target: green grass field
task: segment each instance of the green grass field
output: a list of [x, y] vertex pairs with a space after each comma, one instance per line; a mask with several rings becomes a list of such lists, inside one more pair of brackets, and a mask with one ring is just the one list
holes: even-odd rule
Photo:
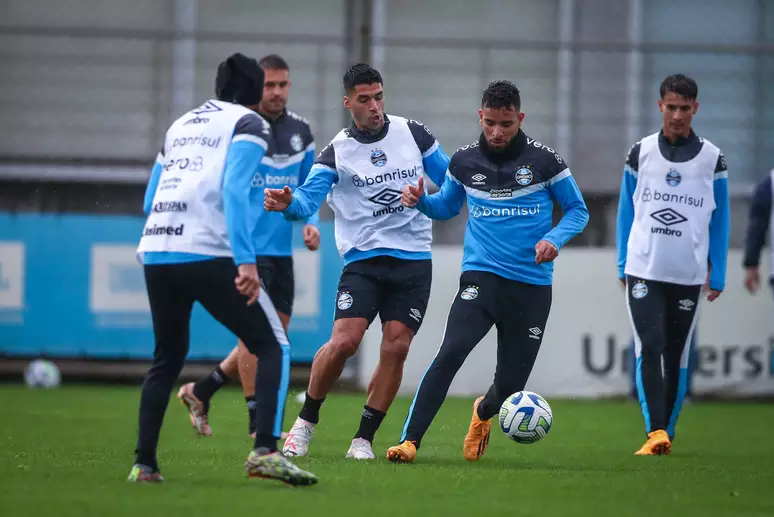
[[[476, 515], [494, 511], [501, 515], [688, 516], [774, 516], [774, 409], [771, 405], [698, 403], [685, 407], [671, 457], [633, 457], [644, 436], [638, 406], [631, 402], [551, 401], [555, 422], [545, 441], [525, 446], [510, 441], [495, 427], [487, 454], [477, 463], [469, 464], [461, 457], [461, 441], [469, 422], [471, 400], [449, 399], [427, 435], [415, 465], [394, 465], [384, 460], [384, 451], [398, 437], [410, 400], [398, 399], [376, 438], [377, 462], [354, 462], [343, 459], [357, 425], [364, 396], [332, 394], [326, 402], [309, 457], [296, 461], [321, 477], [318, 486], [293, 489], [280, 483], [247, 479], [242, 466], [249, 447], [243, 398], [235, 389], [224, 390], [214, 399], [211, 420], [215, 434], [209, 438], [195, 437], [181, 405], [171, 402], [162, 434], [159, 459], [167, 484], [139, 485], [125, 483], [133, 458], [139, 388], [82, 386], [43, 391], [3, 385], [0, 390], [0, 514], [6, 516], [137, 516], [328, 515], [335, 516]], [[300, 404], [290, 400], [286, 420], [290, 424]]]

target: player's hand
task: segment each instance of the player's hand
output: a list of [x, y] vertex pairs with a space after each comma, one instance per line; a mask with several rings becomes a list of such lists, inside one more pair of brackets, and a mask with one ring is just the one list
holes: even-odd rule
[[278, 212], [285, 211], [292, 201], [292, 191], [289, 186], [286, 186], [282, 189], [270, 189], [266, 188], [264, 191], [265, 196], [264, 205], [265, 210]]
[[238, 274], [235, 280], [235, 285], [238, 291], [243, 295], [248, 297], [247, 305], [250, 305], [256, 302], [260, 293], [260, 281], [255, 262], [250, 264], [240, 264], [238, 267]]
[[619, 280], [621, 284], [625, 289], [626, 287], [626, 279], [625, 277], [623, 278], [619, 278]]
[[305, 246], [311, 251], [314, 251], [318, 249], [320, 244], [320, 234], [319, 229], [315, 226], [311, 224], [308, 224], [303, 227], [303, 238]]
[[540, 240], [535, 247], [536, 253], [535, 262], [539, 264], [553, 261], [558, 255], [558, 249], [551, 243], [545, 240]]
[[759, 267], [747, 267], [745, 270], [744, 286], [751, 294], [755, 294], [759, 290], [760, 286], [760, 274]]
[[420, 176], [416, 187], [411, 185], [406, 185], [403, 190], [401, 199], [401, 203], [408, 208], [415, 208], [418, 203], [420, 198], [424, 195], [424, 183], [423, 176]]
[[709, 302], [713, 302], [715, 300], [722, 294], [722, 291], [715, 289], [710, 289], [707, 298]]

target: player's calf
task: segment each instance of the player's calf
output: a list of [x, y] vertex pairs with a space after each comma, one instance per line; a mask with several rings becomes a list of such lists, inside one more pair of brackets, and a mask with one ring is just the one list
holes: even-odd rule
[[[357, 457], [361, 459], [374, 459], [371, 447], [376, 433], [385, 417], [387, 409], [391, 406], [399, 388], [403, 373], [403, 368], [414, 332], [404, 324], [396, 321], [388, 321], [384, 326], [384, 335], [380, 350], [380, 359], [369, 383], [367, 401], [362, 412], [360, 425], [346, 457]], [[357, 440], [363, 440], [362, 444], [358, 445]]]
[[[409, 329], [397, 322], [388, 322], [385, 329], [385, 334], [380, 349], [380, 358], [368, 387], [368, 394], [367, 405], [371, 407], [384, 408], [384, 412], [389, 408], [397, 393], [402, 379], [404, 366], [409, 351], [412, 335]], [[397, 331], [389, 332], [392, 323], [399, 325], [403, 331]]]
[[308, 453], [308, 449], [314, 427], [319, 421], [319, 413], [326, 396], [342, 373], [347, 358], [352, 356], [357, 350], [368, 325], [368, 320], [361, 318], [338, 319], [334, 324], [333, 332], [330, 340], [316, 354], [313, 362], [309, 385], [305, 397], [304, 404], [283, 446], [283, 453], [292, 456], [304, 456]]

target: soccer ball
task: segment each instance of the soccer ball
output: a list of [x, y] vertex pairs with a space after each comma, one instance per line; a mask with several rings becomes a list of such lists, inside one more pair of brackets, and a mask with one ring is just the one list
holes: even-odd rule
[[548, 434], [552, 424], [552, 411], [546, 400], [538, 394], [528, 391], [520, 391], [509, 396], [502, 405], [499, 414], [499, 421], [502, 431], [513, 440], [523, 444], [530, 444], [540, 440]]
[[50, 388], [57, 387], [61, 381], [61, 375], [59, 369], [52, 362], [45, 360], [34, 360], [29, 364], [25, 370], [24, 375], [25, 382], [28, 387], [37, 387]]

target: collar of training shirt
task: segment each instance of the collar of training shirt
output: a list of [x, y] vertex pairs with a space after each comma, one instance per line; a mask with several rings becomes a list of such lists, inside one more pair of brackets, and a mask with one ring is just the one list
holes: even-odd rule
[[666, 137], [662, 128], [659, 132], [659, 143], [662, 144], [662, 143], [667, 145], [677, 147], [689, 145], [689, 144], [698, 142], [698, 137], [692, 129], [687, 137], [679, 136], [674, 144], [669, 141]]
[[273, 126], [281, 122], [287, 115], [287, 108], [283, 108], [282, 112], [278, 115], [276, 119], [271, 118], [267, 115], [262, 114], [263, 118], [265, 118], [269, 123], [269, 124]]
[[492, 151], [487, 144], [483, 131], [479, 138], [479, 145], [486, 157], [491, 161], [497, 163], [505, 163], [505, 162], [517, 159], [525, 150], [527, 143], [527, 136], [520, 128], [517, 134], [506, 147], [503, 151]]
[[680, 163], [690, 161], [698, 155], [703, 146], [703, 142], [695, 133], [692, 129], [687, 137], [681, 137], [673, 144], [665, 137], [662, 129], [659, 133], [658, 140], [660, 152], [665, 159], [671, 162]]
[[384, 123], [381, 129], [376, 133], [371, 133], [360, 129], [352, 122], [347, 130], [347, 135], [362, 144], [368, 144], [377, 142], [383, 139], [387, 135], [390, 122], [388, 116], [384, 113]]

